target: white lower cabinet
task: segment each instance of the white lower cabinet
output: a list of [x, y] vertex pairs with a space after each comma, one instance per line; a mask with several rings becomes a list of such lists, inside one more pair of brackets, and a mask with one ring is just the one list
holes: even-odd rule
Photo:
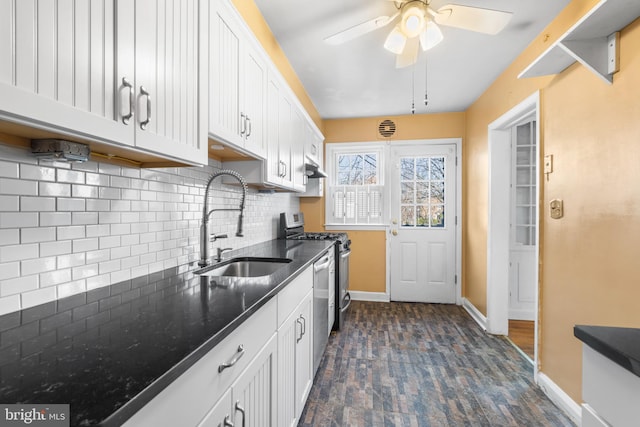
[[244, 371], [220, 400], [197, 427], [240, 426], [276, 426], [276, 401], [272, 398], [276, 393], [276, 383], [275, 379], [277, 342], [276, 336], [274, 333], [270, 340]]
[[274, 297], [134, 415], [124, 423], [124, 427], [170, 426], [229, 427], [233, 426], [256, 427], [296, 426], [313, 383], [313, 267], [308, 267]]

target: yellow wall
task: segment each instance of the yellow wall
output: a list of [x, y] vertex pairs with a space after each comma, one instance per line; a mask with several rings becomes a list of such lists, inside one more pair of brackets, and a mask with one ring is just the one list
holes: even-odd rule
[[[554, 155], [554, 170], [548, 181], [542, 180], [540, 302], [540, 369], [575, 400], [581, 403], [581, 344], [573, 335], [573, 325], [582, 324], [640, 327], [638, 304], [640, 288], [636, 283], [640, 272], [640, 120], [640, 21], [621, 31], [621, 71], [615, 75], [613, 85], [607, 85], [578, 63], [557, 76], [518, 80], [516, 75], [596, 4], [599, 0], [573, 0], [465, 113], [391, 117], [398, 125], [397, 139], [463, 137], [463, 295], [486, 315], [486, 294], [488, 167], [487, 126], [538, 89], [541, 94], [541, 152]], [[385, 232], [349, 231], [355, 247], [352, 268], [352, 289], [384, 292]], [[322, 126], [327, 142], [377, 141], [377, 126], [381, 118], [326, 120]], [[234, 0], [254, 30], [296, 91], [304, 91], [276, 43], [263, 20], [256, 18], [254, 2]], [[322, 199], [301, 199], [301, 207], [310, 226], [316, 231], [324, 229], [324, 204]], [[560, 197], [565, 202], [565, 216], [558, 221], [548, 218], [547, 202]], [[313, 119], [321, 121], [314, 109], [310, 109]]]
[[[541, 89], [542, 152], [554, 155], [554, 171], [547, 181], [542, 179], [540, 309], [540, 369], [575, 400], [581, 403], [581, 343], [573, 337], [573, 325], [588, 324], [640, 327], [638, 304], [640, 289], [636, 282], [640, 274], [640, 243], [640, 92], [640, 22], [635, 22], [621, 33], [621, 71], [615, 75], [613, 85], [607, 85], [585, 68], [577, 64], [557, 76], [517, 80], [516, 75], [595, 4], [595, 0], [574, 0], [496, 81], [467, 112], [467, 131], [464, 152], [465, 165], [463, 226], [465, 230], [463, 279], [467, 298], [486, 314], [487, 172], [487, 126], [537, 89]], [[556, 198], [564, 199], [565, 216], [558, 221], [548, 217], [548, 201]]]
[[[354, 142], [368, 142], [381, 140], [378, 134], [378, 125], [382, 120], [387, 119], [393, 120], [396, 124], [396, 132], [394, 136], [385, 140], [395, 141], [400, 140], [445, 138], [462, 138], [465, 131], [465, 113], [447, 113], [443, 114], [430, 114], [407, 116], [393, 116], [347, 119], [324, 120], [325, 143]], [[349, 288], [352, 290], [374, 292], [386, 292], [386, 236], [385, 231], [360, 231], [348, 230], [353, 249], [350, 265], [351, 271]], [[305, 215], [305, 223], [314, 230], [319, 231], [323, 230], [324, 222], [324, 199], [301, 199], [301, 209]]]
[[282, 50], [270, 29], [253, 0], [232, 0], [232, 2], [272, 60], [292, 89], [307, 112], [318, 128], [322, 131], [322, 120], [319, 114], [292, 66]]

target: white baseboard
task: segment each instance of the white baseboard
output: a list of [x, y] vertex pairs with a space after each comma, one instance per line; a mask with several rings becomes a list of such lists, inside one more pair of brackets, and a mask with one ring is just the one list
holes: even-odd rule
[[466, 298], [462, 298], [462, 306], [471, 316], [482, 329], [486, 331], [487, 329], [487, 318]]
[[381, 292], [352, 291], [350, 289], [349, 293], [351, 296], [352, 300], [359, 301], [387, 302], [390, 302], [390, 298], [388, 294]]
[[578, 404], [547, 376], [539, 371], [536, 377], [536, 382], [551, 401], [562, 410], [563, 410], [568, 417], [571, 418], [574, 423], [579, 426], [581, 425], [581, 406]]

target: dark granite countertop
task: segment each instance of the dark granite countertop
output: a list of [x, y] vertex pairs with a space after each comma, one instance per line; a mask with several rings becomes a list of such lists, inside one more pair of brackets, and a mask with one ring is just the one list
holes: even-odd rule
[[229, 286], [209, 286], [210, 278], [194, 275], [195, 264], [184, 265], [5, 315], [0, 317], [0, 403], [70, 403], [71, 426], [80, 426], [100, 424], [106, 426], [120, 425], [190, 367], [263, 305], [305, 268], [317, 259], [334, 242], [274, 240], [226, 253], [225, 258], [242, 256], [265, 257], [285, 257], [293, 260], [268, 278]]
[[596, 351], [637, 376], [640, 376], [640, 329], [634, 328], [576, 325], [574, 328], [574, 335], [584, 343]]

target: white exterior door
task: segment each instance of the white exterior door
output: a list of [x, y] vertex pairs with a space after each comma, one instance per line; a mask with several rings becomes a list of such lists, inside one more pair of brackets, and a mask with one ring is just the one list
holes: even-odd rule
[[537, 234], [536, 225], [536, 134], [536, 121], [529, 120], [512, 128], [511, 216], [509, 266], [509, 318], [519, 320], [535, 320], [536, 272], [536, 238]]
[[390, 196], [390, 295], [392, 301], [402, 301], [444, 303], [455, 303], [456, 299], [455, 271], [456, 203], [456, 148], [454, 144], [448, 145], [411, 145], [391, 147]]

